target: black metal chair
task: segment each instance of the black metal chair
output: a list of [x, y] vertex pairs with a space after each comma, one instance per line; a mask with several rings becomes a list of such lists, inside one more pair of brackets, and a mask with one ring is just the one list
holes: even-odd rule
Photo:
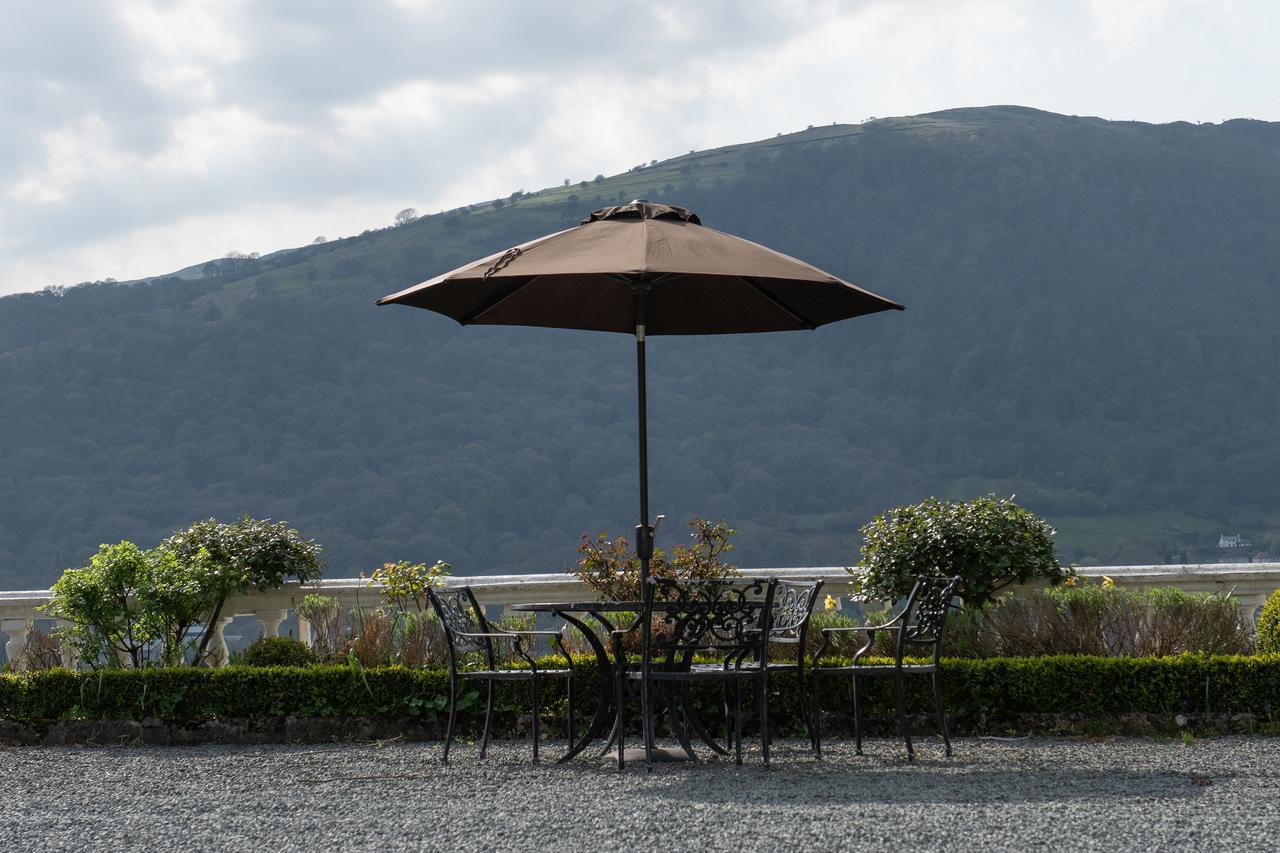
[[779, 580], [774, 598], [769, 641], [771, 645], [795, 646], [795, 660], [769, 661], [768, 666], [770, 673], [787, 672], [796, 672], [797, 689], [800, 695], [802, 719], [815, 756], [819, 749], [814, 726], [810, 713], [806, 680], [806, 646], [810, 619], [824, 583], [822, 580], [808, 581], [793, 581]]
[[[470, 586], [448, 591], [428, 590], [432, 606], [445, 632], [449, 671], [449, 713], [442, 762], [447, 764], [455, 727], [460, 681], [481, 680], [487, 683], [486, 711], [480, 758], [486, 757], [492, 721], [496, 681], [530, 681], [532, 694], [532, 734], [533, 764], [539, 763], [540, 721], [540, 689], [543, 678], [565, 679], [567, 692], [567, 719], [569, 743], [574, 742], [573, 662], [558, 631], [509, 631], [494, 627], [487, 620]], [[526, 638], [549, 637], [565, 659], [566, 665], [563, 669], [541, 669], [526, 645]], [[512, 656], [523, 660], [529, 668], [508, 668], [501, 666], [495, 645], [500, 642], [512, 643]]]
[[[622, 640], [632, 629], [615, 631], [611, 634], [615, 657], [618, 716], [617, 761], [619, 770], [625, 768], [626, 684], [637, 683], [640, 687], [646, 771], [652, 770], [656, 719], [654, 709], [659, 693], [671, 708], [687, 696], [687, 685], [698, 682], [718, 682], [734, 686], [735, 759], [741, 765], [742, 725], [741, 691], [744, 683], [755, 683], [757, 694], [764, 766], [769, 767], [767, 696], [767, 647], [776, 581], [759, 580], [745, 584], [710, 580], [681, 580], [650, 578], [645, 588], [638, 624], [642, 636], [639, 666], [628, 660]], [[673, 711], [672, 724], [686, 752], [693, 755], [688, 736], [687, 709], [681, 709], [687, 724], [679, 726]], [[695, 656], [712, 657], [714, 662], [695, 662]]]
[[[914, 752], [905, 709], [904, 674], [926, 674], [931, 676], [935, 708], [947, 756], [952, 754], [942, 701], [939, 662], [946, 617], [960, 577], [919, 577], [902, 610], [892, 619], [882, 625], [868, 626], [823, 628], [823, 641], [813, 656], [815, 751], [821, 758], [821, 680], [823, 676], [851, 674], [856, 753], [862, 755], [862, 721], [858, 686], [859, 678], [869, 676], [891, 676], [894, 680], [898, 721], [910, 761], [914, 761]], [[854, 654], [850, 665], [822, 666], [821, 661], [834, 635], [848, 632], [866, 632], [866, 641]], [[894, 662], [890, 664], [864, 664], [860, 662], [873, 646], [876, 632], [889, 631], [896, 633]], [[927, 663], [903, 663], [908, 649], [919, 646], [931, 646], [931, 660]]]

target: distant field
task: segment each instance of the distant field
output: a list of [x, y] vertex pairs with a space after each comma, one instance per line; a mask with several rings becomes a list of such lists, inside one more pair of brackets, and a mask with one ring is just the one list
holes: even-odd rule
[[1058, 531], [1058, 549], [1063, 558], [1084, 564], [1100, 561], [1107, 564], [1121, 564], [1131, 559], [1142, 564], [1157, 562], [1161, 548], [1176, 550], [1180, 547], [1205, 547], [1222, 531], [1222, 523], [1175, 511], [1160, 511], [1096, 516], [1062, 516], [1049, 519]]

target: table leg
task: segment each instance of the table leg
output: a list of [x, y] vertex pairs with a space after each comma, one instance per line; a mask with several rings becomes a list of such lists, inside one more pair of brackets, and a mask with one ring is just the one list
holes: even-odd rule
[[[562, 764], [572, 759], [582, 752], [592, 741], [598, 739], [603, 733], [610, 717], [609, 711], [612, 704], [613, 680], [613, 667], [603, 643], [588, 624], [568, 612], [556, 611], [556, 615], [563, 619], [579, 631], [587, 642], [596, 656], [600, 682], [600, 693], [592, 720], [585, 733], [576, 743], [570, 743], [568, 752], [557, 761]], [[604, 625], [608, 626], [607, 622], [597, 617]]]
[[689, 726], [695, 735], [716, 752], [722, 755], [727, 755], [729, 750], [718, 742], [709, 732], [705, 726], [693, 703], [690, 693], [690, 684], [686, 681], [682, 686], [681, 700], [684, 707]]

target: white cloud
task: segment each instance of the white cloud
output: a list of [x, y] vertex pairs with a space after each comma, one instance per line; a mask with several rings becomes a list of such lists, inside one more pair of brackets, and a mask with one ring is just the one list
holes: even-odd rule
[[131, 230], [128, 234], [95, 241], [0, 262], [0, 274], [5, 280], [24, 284], [14, 290], [34, 290], [50, 284], [66, 284], [109, 277], [124, 281], [172, 271], [235, 251], [265, 253], [289, 246], [305, 245], [321, 234], [330, 239], [349, 235], [352, 219], [378, 226], [389, 224], [393, 213], [383, 202], [338, 196], [317, 207], [280, 203], [251, 203], [224, 214], [186, 216], [170, 222]]
[[110, 129], [100, 115], [90, 114], [69, 126], [50, 131], [43, 135], [44, 158], [40, 165], [23, 173], [5, 194], [11, 200], [45, 205], [65, 202], [77, 184], [95, 176], [119, 172], [131, 157], [115, 148]]
[[303, 134], [300, 130], [270, 122], [239, 107], [229, 106], [221, 108], [202, 110], [177, 120], [173, 125], [171, 138], [166, 146], [146, 163], [147, 167], [161, 169], [175, 180], [187, 176], [209, 177], [241, 168], [247, 164], [271, 157], [286, 157]]
[[439, 127], [452, 117], [476, 106], [512, 101], [529, 87], [531, 81], [508, 74], [486, 74], [464, 83], [440, 83], [428, 80], [415, 80], [381, 91], [361, 101], [335, 107], [331, 111], [339, 133], [350, 136], [373, 137], [390, 130], [422, 130]]
[[273, 4], [69, 0], [18, 7], [0, 37], [0, 293], [110, 276], [121, 279], [161, 273], [236, 250], [264, 251], [384, 225], [401, 206], [427, 211], [625, 169], [636, 163], [825, 123], [1005, 102], [1112, 118], [1216, 120], [1241, 115], [1280, 120], [1280, 54], [1272, 44], [1280, 9], [1269, 2], [1102, 0], [1047, 4], [1036, 0], [717, 0], [618, 4], [608, 0], [450, 3], [438, 0], [291, 5]]

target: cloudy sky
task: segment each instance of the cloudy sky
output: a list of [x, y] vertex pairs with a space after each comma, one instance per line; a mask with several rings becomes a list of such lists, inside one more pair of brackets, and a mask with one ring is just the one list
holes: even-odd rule
[[233, 251], [266, 251], [386, 225], [401, 207], [432, 212], [521, 190], [622, 171], [636, 163], [829, 123], [977, 105], [1012, 104], [1114, 119], [1216, 121], [1241, 116], [1280, 121], [1280, 5], [1272, 0], [1080, 0], [921, 0], [632, 2], [431, 0], [146, 2], [142, 0], [0, 0], [0, 294], [110, 277], [124, 279], [163, 273]]

